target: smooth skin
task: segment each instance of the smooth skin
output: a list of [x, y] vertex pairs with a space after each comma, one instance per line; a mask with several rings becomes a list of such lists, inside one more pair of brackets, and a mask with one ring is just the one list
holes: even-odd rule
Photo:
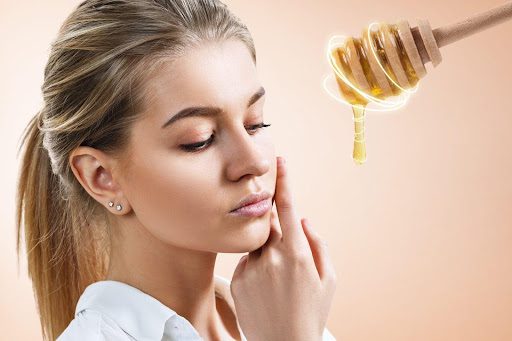
[[286, 168], [283, 157], [278, 157], [275, 199], [277, 214], [272, 211], [271, 233], [267, 242], [260, 248], [242, 257], [235, 270], [231, 284], [231, 292], [234, 299], [239, 322], [248, 340], [255, 341], [289, 340], [302, 341], [322, 340], [322, 334], [325, 327], [336, 285], [336, 274], [329, 257], [327, 244], [310, 225], [307, 219], [298, 219], [296, 214]]

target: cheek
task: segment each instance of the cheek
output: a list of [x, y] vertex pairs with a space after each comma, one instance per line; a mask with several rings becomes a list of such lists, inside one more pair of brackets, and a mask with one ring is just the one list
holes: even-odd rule
[[[213, 232], [211, 227], [215, 224], [221, 215], [224, 202], [215, 199], [218, 194], [219, 182], [218, 184], [219, 175], [213, 164], [203, 165], [181, 162], [169, 157], [159, 160], [146, 160], [143, 164], [133, 166], [130, 171], [130, 177], [127, 182], [127, 195], [140, 223], [157, 238], [167, 243], [189, 248], [202, 240], [207, 240], [206, 235]], [[208, 168], [208, 172], [203, 171]]]

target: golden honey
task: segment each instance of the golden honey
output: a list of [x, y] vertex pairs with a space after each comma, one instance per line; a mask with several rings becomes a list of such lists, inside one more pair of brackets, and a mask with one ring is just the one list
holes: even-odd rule
[[[391, 97], [400, 95], [403, 91], [415, 87], [419, 80], [399, 36], [397, 25], [380, 23], [377, 30], [371, 30], [367, 28], [363, 30], [362, 38], [349, 37], [345, 39], [343, 45], [332, 50], [331, 54], [338, 70], [345, 76], [346, 80], [359, 90], [379, 100], [384, 100]], [[353, 159], [356, 164], [363, 164], [366, 160], [365, 127], [365, 110], [369, 100], [356, 91], [343, 80], [336, 75], [336, 80], [340, 93], [352, 107], [354, 124], [354, 136]], [[397, 54], [403, 70], [402, 74], [401, 87], [396, 73], [393, 69], [385, 50], [384, 45], [384, 39], [393, 47]], [[381, 77], [379, 83], [376, 72], [382, 72], [387, 77]], [[385, 89], [381, 86], [383, 78], [389, 87]], [[354, 72], [354, 68], [358, 68], [359, 76]], [[406, 81], [402, 78], [405, 73]], [[376, 69], [376, 65], [382, 69]]]

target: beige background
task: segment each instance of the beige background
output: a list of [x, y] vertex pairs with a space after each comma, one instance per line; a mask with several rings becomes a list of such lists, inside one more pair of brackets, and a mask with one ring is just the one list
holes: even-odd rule
[[[404, 17], [414, 26], [418, 17], [428, 19], [434, 28], [501, 4], [503, 1], [463, 0], [413, 2], [408, 0], [370, 1], [313, 1], [295, 0], [253, 1], [234, 0], [225, 2], [249, 27], [257, 44], [259, 76], [267, 90], [266, 117], [271, 124], [278, 153], [287, 156], [298, 209], [328, 241], [339, 280], [327, 326], [339, 340], [354, 341], [512, 340], [512, 156], [512, 111], [510, 107], [512, 34], [512, 20], [442, 49], [443, 62], [421, 81], [419, 89], [404, 108], [389, 114], [368, 113], [366, 123], [368, 162], [360, 167], [352, 162], [353, 123], [350, 108], [336, 102], [325, 93], [321, 85], [323, 78], [331, 72], [323, 53], [327, 40], [333, 34], [359, 35], [362, 28], [372, 21], [395, 21]], [[60, 0], [23, 2], [2, 0], [0, 7], [1, 54], [0, 59], [0, 144], [2, 149], [0, 223], [3, 229], [0, 241], [0, 312], [1, 340], [40, 340], [39, 326], [25, 262], [17, 269], [14, 247], [14, 198], [17, 167], [16, 151], [22, 129], [42, 103], [40, 88], [50, 44], [62, 21], [79, 1]], [[240, 254], [219, 255], [217, 273], [230, 277]]]

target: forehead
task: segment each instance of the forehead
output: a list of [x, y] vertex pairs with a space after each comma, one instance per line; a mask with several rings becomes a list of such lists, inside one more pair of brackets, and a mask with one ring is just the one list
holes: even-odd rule
[[149, 92], [150, 104], [153, 109], [162, 109], [169, 114], [187, 105], [206, 105], [225, 106], [234, 105], [238, 106], [245, 105], [247, 100], [260, 86], [255, 66], [249, 50], [243, 42], [236, 40], [230, 40], [222, 42], [208, 42], [190, 50], [180, 57], [162, 65], [148, 80], [147, 84]]

